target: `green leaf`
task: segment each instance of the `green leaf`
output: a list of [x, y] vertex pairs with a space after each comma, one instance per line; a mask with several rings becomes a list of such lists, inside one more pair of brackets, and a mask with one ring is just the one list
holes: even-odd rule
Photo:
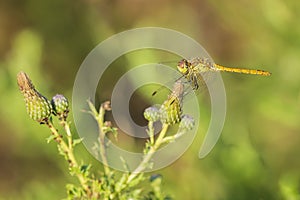
[[82, 188], [81, 187], [77, 187], [72, 184], [68, 184], [66, 185], [67, 191], [67, 198], [66, 198], [67, 200], [80, 199], [84, 199], [83, 196], [84, 198], [85, 194]]
[[48, 144], [56, 138], [56, 136], [52, 135], [51, 135], [47, 138], [46, 139], [46, 140]]
[[130, 171], [129, 168], [129, 167], [125, 159], [121, 156], [120, 157], [120, 158], [122, 162], [123, 166], [126, 171]]
[[98, 113], [93, 103], [89, 100], [87, 101], [88, 103], [88, 105], [93, 114], [94, 117], [96, 118], [98, 115]]
[[145, 180], [144, 173], [140, 173], [137, 177], [134, 177], [136, 178], [132, 180], [128, 185], [129, 187], [133, 187], [137, 185], [144, 180]]
[[78, 139], [74, 139], [73, 142], [73, 147], [74, 147], [78, 144], [80, 144], [83, 140], [85, 138], [80, 138]]
[[118, 129], [114, 127], [112, 127], [112, 129], [111, 127], [109, 131], [113, 134], [113, 135], [116, 141], [118, 140], [117, 135], [118, 137]]

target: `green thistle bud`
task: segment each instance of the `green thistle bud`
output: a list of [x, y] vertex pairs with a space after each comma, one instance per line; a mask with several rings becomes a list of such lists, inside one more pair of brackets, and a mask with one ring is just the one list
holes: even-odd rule
[[23, 72], [19, 72], [17, 76], [17, 82], [20, 90], [24, 97], [25, 102], [27, 110], [27, 112], [32, 119], [42, 124], [48, 122], [50, 116], [52, 111], [52, 107], [50, 101], [45, 97], [38, 92], [35, 88], [27, 74]]
[[160, 109], [160, 118], [162, 122], [170, 125], [180, 122], [182, 113], [182, 108], [181, 110], [183, 95], [183, 91], [184, 87], [182, 82], [181, 81], [177, 81], [174, 85], [173, 91], [172, 92], [169, 96], [167, 100], [163, 103]]
[[67, 117], [69, 112], [69, 103], [67, 99], [67, 98], [60, 94], [57, 94], [52, 98], [51, 103], [53, 107], [54, 113], [54, 114], [58, 116], [59, 120], [66, 120]]
[[150, 182], [152, 182], [158, 179], [162, 179], [162, 175], [160, 174], [154, 174], [150, 176]]
[[158, 108], [154, 106], [153, 106], [151, 107], [150, 107], [146, 109], [145, 109], [144, 113], [144, 117], [146, 120], [154, 122], [158, 120], [159, 118], [160, 117]]
[[181, 121], [179, 125], [179, 129], [189, 131], [193, 129], [195, 125], [195, 121], [194, 121], [193, 117], [192, 117], [188, 115], [183, 115]]
[[160, 118], [162, 122], [170, 125], [180, 122], [182, 112], [180, 103], [178, 98], [174, 97], [169, 99], [163, 103], [160, 109]]

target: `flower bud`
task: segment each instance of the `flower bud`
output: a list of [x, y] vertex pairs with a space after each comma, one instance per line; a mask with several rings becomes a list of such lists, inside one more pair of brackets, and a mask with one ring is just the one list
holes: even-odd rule
[[102, 106], [104, 110], [109, 111], [111, 111], [111, 105], [110, 101], [106, 101], [100, 105]]
[[181, 81], [177, 81], [174, 85], [173, 91], [172, 92], [169, 96], [167, 100], [163, 103], [160, 109], [160, 118], [162, 122], [170, 125], [180, 122], [182, 113], [182, 107], [183, 91], [184, 89], [183, 84]]
[[162, 179], [162, 175], [160, 174], [154, 174], [150, 176], [150, 182], [152, 182], [158, 179]]
[[145, 109], [144, 113], [144, 117], [146, 120], [154, 122], [158, 120], [159, 118], [160, 117], [158, 108], [154, 106], [153, 106], [151, 107], [150, 107], [146, 109]]
[[180, 103], [178, 99], [179, 98], [171, 98], [163, 103], [160, 109], [160, 118], [162, 122], [170, 125], [175, 124], [181, 121], [181, 116], [182, 112]]
[[183, 115], [181, 121], [179, 125], [179, 129], [189, 131], [193, 129], [195, 125], [195, 121], [194, 120], [191, 116], [187, 115]]
[[52, 98], [51, 103], [53, 107], [54, 112], [55, 116], [56, 114], [60, 120], [66, 120], [67, 117], [69, 112], [69, 103], [67, 99], [67, 98], [60, 94], [57, 94]]
[[17, 76], [17, 82], [20, 90], [24, 97], [25, 102], [27, 110], [27, 112], [32, 119], [42, 124], [47, 122], [48, 121], [52, 111], [52, 107], [50, 101], [45, 97], [38, 92], [35, 88], [27, 74], [23, 72], [19, 72]]

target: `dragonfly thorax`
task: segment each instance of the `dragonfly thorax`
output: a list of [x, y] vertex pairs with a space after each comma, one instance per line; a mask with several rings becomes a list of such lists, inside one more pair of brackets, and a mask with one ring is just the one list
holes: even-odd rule
[[198, 90], [199, 86], [204, 85], [205, 82], [203, 77], [202, 76], [208, 72], [216, 71], [214, 63], [209, 60], [210, 59], [196, 57], [188, 60], [187, 59], [183, 59], [178, 63], [177, 68], [178, 70], [185, 78], [191, 85], [194, 90]]
[[197, 57], [192, 59], [188, 62], [190, 62], [190, 67], [191, 65], [193, 70], [198, 72], [199, 73], [211, 71], [217, 71], [217, 69], [212, 61], [211, 61], [207, 58], [201, 58]]

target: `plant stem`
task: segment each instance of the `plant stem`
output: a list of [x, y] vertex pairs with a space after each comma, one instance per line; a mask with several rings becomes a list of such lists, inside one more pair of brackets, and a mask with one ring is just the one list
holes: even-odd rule
[[185, 131], [179, 131], [178, 133], [172, 136], [170, 136], [163, 138], [162, 144], [163, 143], [167, 143], [173, 141], [174, 141], [182, 136], [187, 132]]
[[100, 155], [102, 159], [105, 175], [106, 174], [108, 175], [110, 172], [110, 170], [108, 166], [108, 163], [106, 155], [106, 150], [105, 137], [104, 124], [104, 119], [105, 109], [101, 105], [99, 112], [100, 113], [96, 116], [95, 116], [97, 121], [99, 133], [100, 152]]
[[[63, 150], [67, 157], [70, 167], [79, 168], [79, 166], [74, 155], [72, 143], [72, 136], [71, 136], [69, 127], [68, 123], [65, 123], [65, 127], [67, 134], [69, 131], [68, 139], [69, 145], [63, 140], [61, 135], [58, 132], [50, 121], [48, 121], [47, 124], [52, 133], [55, 137], [55, 139], [58, 144], [62, 150]], [[75, 170], [76, 172], [77, 173], [75, 173], [80, 183], [86, 192], [89, 193], [90, 190], [86, 179], [83, 174], [78, 172]]]
[[163, 139], [168, 129], [168, 124], [163, 124], [163, 126], [158, 138], [157, 139], [153, 146], [152, 146], [148, 152], [144, 157], [142, 161], [138, 166], [129, 176], [126, 182], [126, 184], [128, 184], [140, 173], [146, 168], [149, 162], [153, 155], [157, 150], [163, 142]]
[[110, 108], [107, 107], [109, 103], [108, 102], [102, 103], [99, 110], [99, 114], [97, 111], [95, 107], [91, 101], [88, 101], [88, 104], [91, 111], [89, 113], [93, 116], [96, 121], [97, 122], [99, 135], [98, 138], [100, 149], [99, 148], [101, 159], [103, 164], [104, 170], [104, 172], [107, 176], [110, 172], [110, 168], [109, 170], [108, 163], [106, 153], [105, 135], [106, 135], [107, 130], [104, 130], [107, 128], [104, 123], [104, 120], [105, 110]]
[[63, 126], [67, 136], [68, 141], [68, 145], [71, 150], [73, 147], [72, 142], [73, 144], [72, 139], [72, 135], [70, 129], [69, 123], [64, 120], [59, 122], [61, 123], [62, 127]]
[[150, 144], [153, 145], [154, 143], [154, 134], [153, 121], [149, 121], [148, 126], [148, 133], [150, 140]]

